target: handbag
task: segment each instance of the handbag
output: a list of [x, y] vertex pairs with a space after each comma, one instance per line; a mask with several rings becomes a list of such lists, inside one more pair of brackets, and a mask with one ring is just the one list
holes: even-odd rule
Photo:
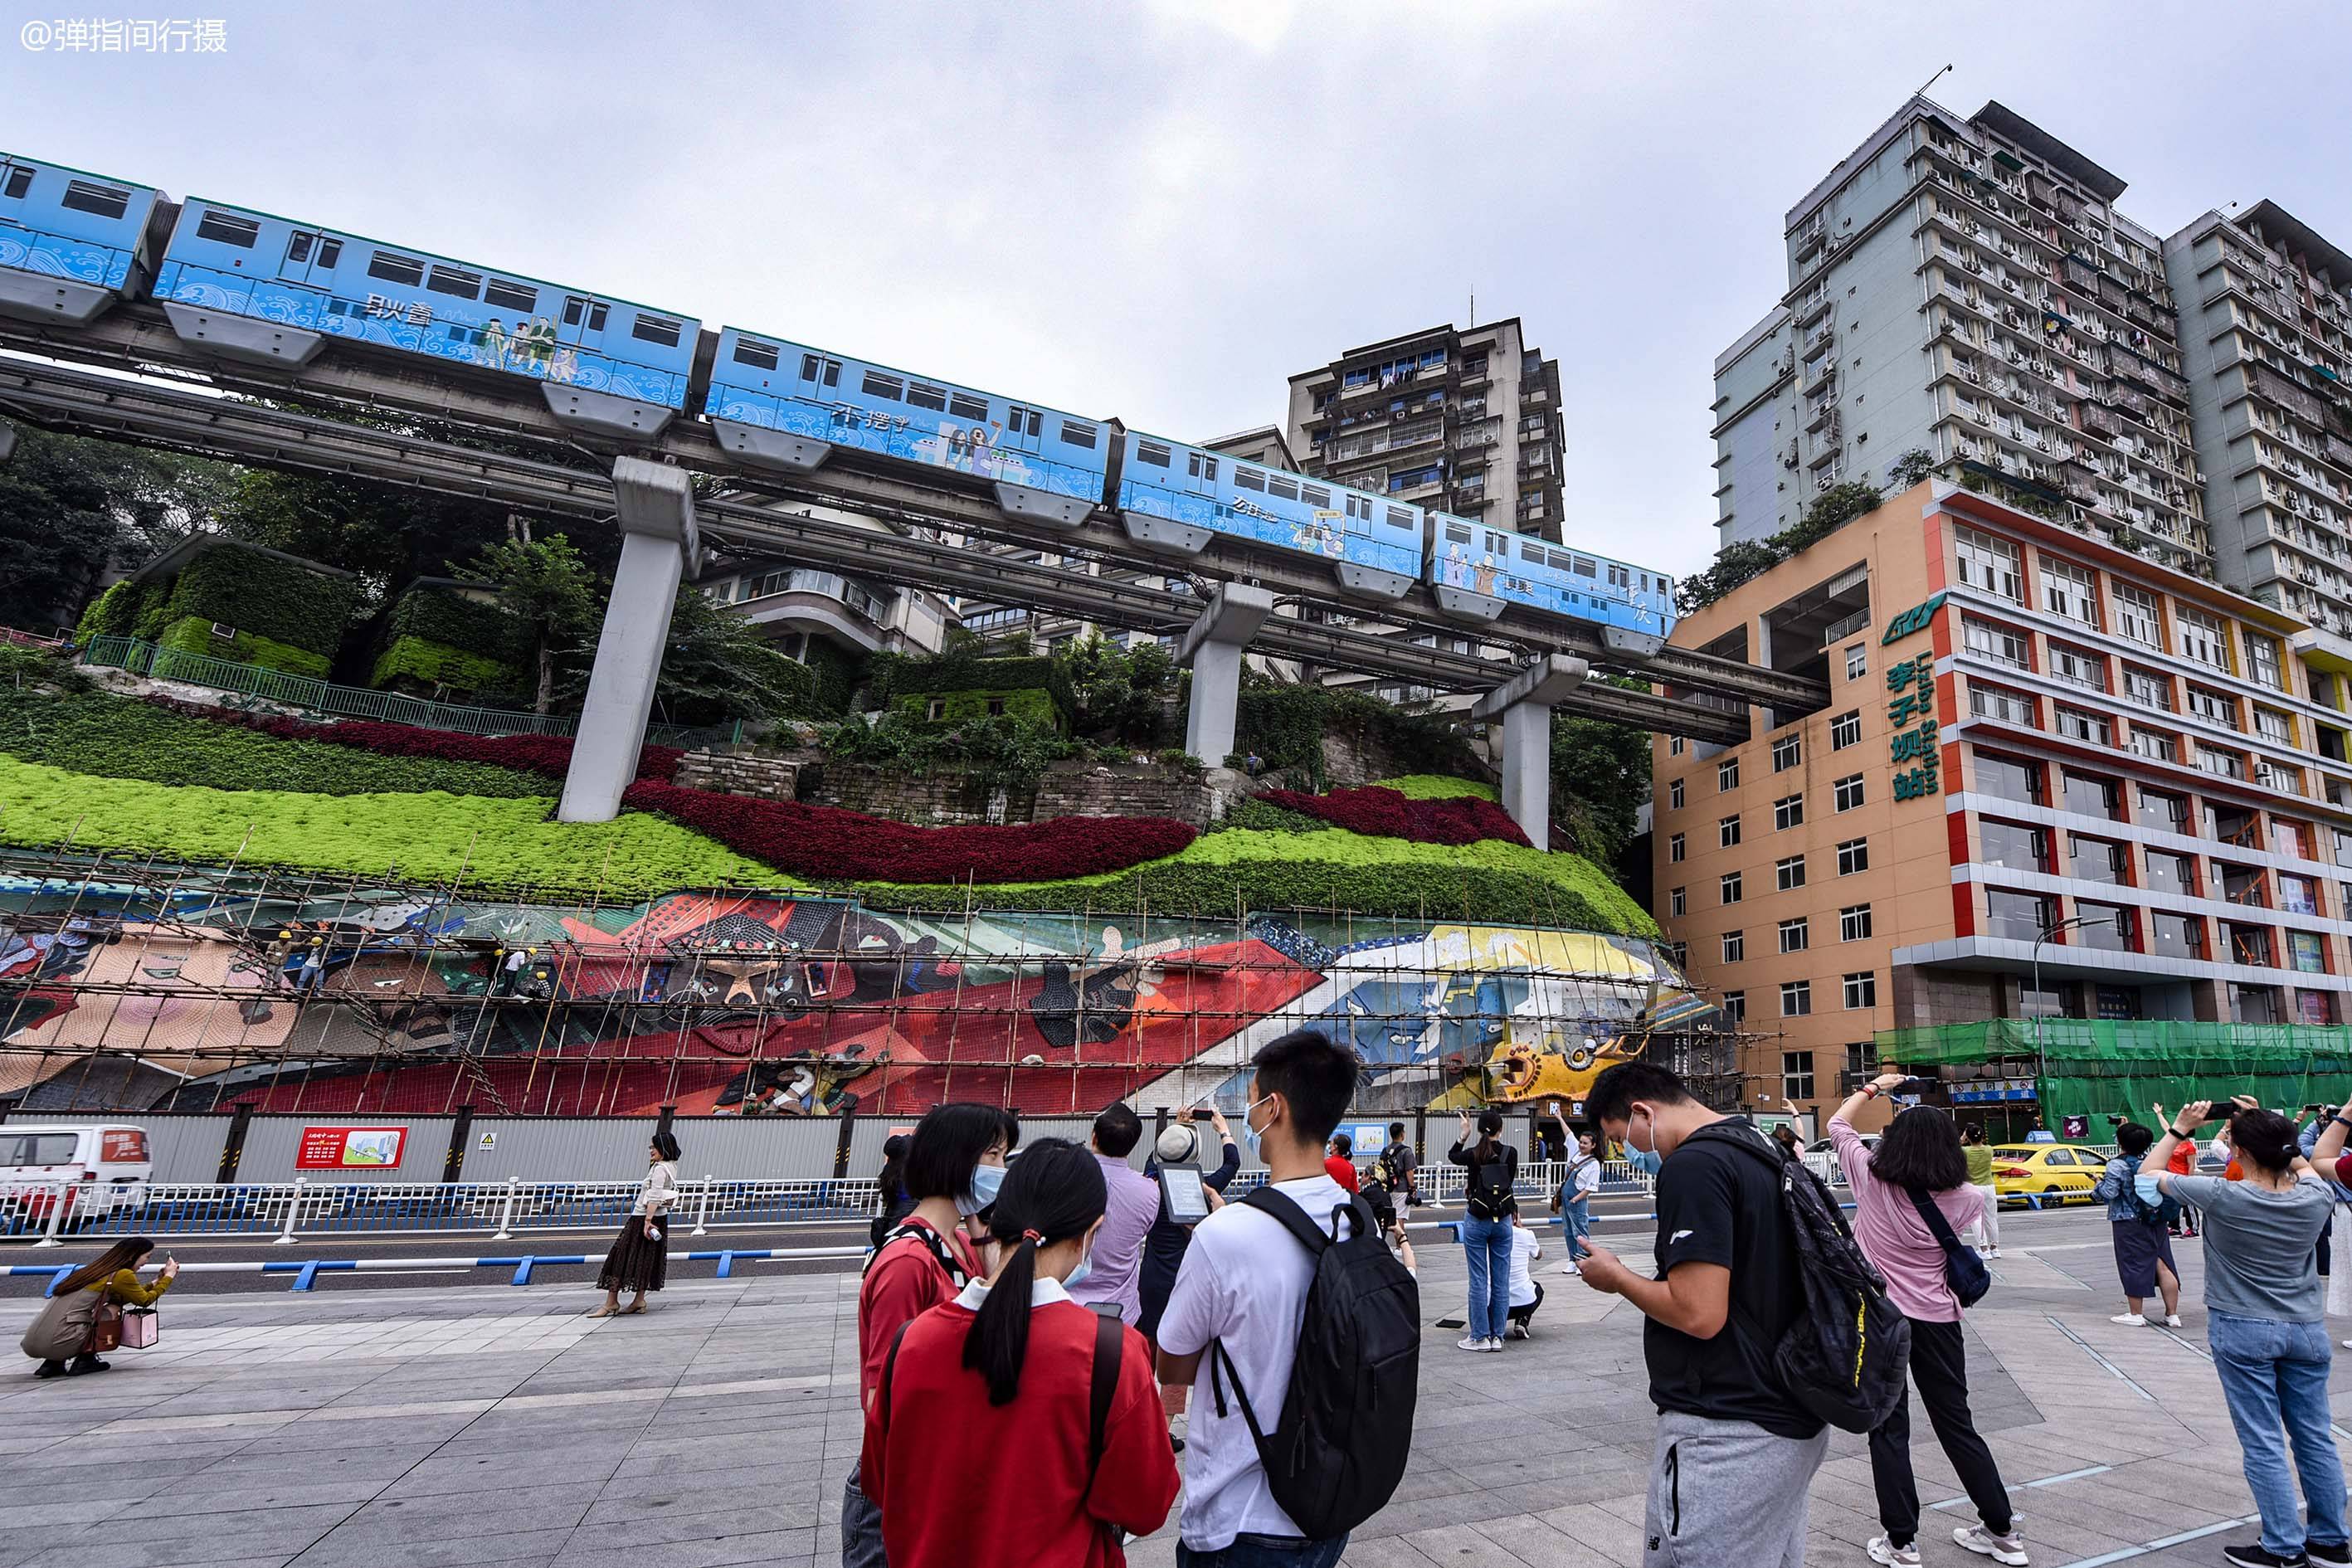
[[121, 1348], [123, 1336], [123, 1310], [110, 1300], [100, 1303], [95, 1315], [89, 1349], [89, 1353], [100, 1354]]
[[120, 1334], [121, 1347], [129, 1349], [151, 1349], [160, 1339], [160, 1316], [154, 1308], [130, 1308], [121, 1314]]
[[1989, 1292], [1992, 1282], [1990, 1272], [1978, 1251], [1961, 1242], [1934, 1201], [1920, 1188], [1914, 1186], [1905, 1188], [1913, 1204], [1945, 1253], [1945, 1279], [1962, 1309], [1972, 1307]]

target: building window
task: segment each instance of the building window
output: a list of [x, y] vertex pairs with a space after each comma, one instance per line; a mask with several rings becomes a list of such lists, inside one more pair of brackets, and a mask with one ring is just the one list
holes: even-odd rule
[[2284, 932], [2289, 968], [2301, 973], [2326, 973], [2323, 939], [2316, 933], [2298, 931]]
[[2192, 863], [2188, 857], [2153, 849], [2143, 849], [2143, 858], [2146, 868], [2146, 885], [2154, 891], [2187, 897], [2197, 897]]
[[2237, 705], [2233, 697], [2191, 682], [2187, 685], [2187, 707], [2189, 713], [2211, 722], [2233, 729], [2237, 727]]
[[1727, 964], [1744, 961], [1744, 931], [1723, 932], [1721, 939], [1722, 962]]
[[2230, 669], [2225, 629], [2219, 619], [2208, 614], [2177, 605], [2174, 617], [2176, 632], [2177, 652], [2185, 658], [2225, 673]]
[[2013, 869], [2048, 872], [2051, 868], [2046, 830], [1992, 820], [1979, 821], [1979, 863]]
[[2156, 596], [2142, 590], [2117, 583], [2113, 588], [2112, 600], [2116, 631], [2123, 637], [2149, 647], [2160, 649], [2163, 646]]
[[2023, 633], [1970, 617], [1963, 617], [1963, 647], [1970, 657], [2020, 670], [2031, 669], [2029, 637]]
[[1836, 847], [1837, 868], [1839, 876], [1854, 874], [1868, 869], [1867, 839], [1857, 838], [1839, 843]]
[[2150, 914], [2148, 922], [2152, 951], [2158, 955], [2175, 958], [2200, 959], [2203, 956], [2202, 922], [2195, 917], [2157, 911]]
[[2332, 1026], [2336, 1022], [2333, 994], [2326, 991], [2296, 990], [2295, 997], [2298, 1020], [2307, 1025]]
[[1875, 1005], [1875, 972], [1860, 972], [1843, 975], [1843, 1007], [1847, 1010], [1861, 1010], [1873, 1008]]
[[[1806, 1101], [1814, 1098], [1814, 1053], [1810, 1051], [1785, 1051], [1781, 1053], [1784, 1099], [1792, 1101]], [[1789, 1016], [1786, 1009], [1786, 990], [1784, 986], [1784, 1015]], [[1803, 1011], [1810, 1012], [1809, 1003]]]
[[1878, 1075], [1881, 1069], [1874, 1039], [1848, 1044], [1845, 1048], [1845, 1071], [1849, 1085], [1857, 1086]]
[[2107, 689], [2105, 661], [2102, 657], [2053, 640], [2050, 644], [2050, 673], [2063, 681], [2104, 692]]
[[2019, 568], [2020, 554], [2015, 545], [1967, 527], [1956, 529], [1956, 560], [1958, 579], [1964, 584], [2016, 603], [2022, 603], [2021, 579]]
[[1669, 854], [1670, 863], [1682, 863], [1686, 858], [1686, 835], [1677, 832], [1669, 837]]
[[1780, 988], [1780, 1013], [1783, 1017], [1807, 1016], [1811, 1015], [1810, 982], [1805, 980], [1782, 983]]
[[2169, 679], [2165, 676], [2126, 664], [2124, 668], [2122, 686], [2124, 697], [2140, 706], [2168, 712], [2172, 710]]
[[1780, 921], [1778, 927], [1779, 951], [1783, 953], [1801, 952], [1809, 949], [1809, 916]]
[[2254, 729], [2256, 733], [2263, 739], [2284, 745], [2292, 746], [2294, 742], [2290, 721], [2286, 714], [2257, 704], [2253, 709]]
[[2116, 885], [2125, 884], [2127, 856], [2125, 847], [2119, 843], [2069, 834], [2070, 874], [2077, 879]]
[[2105, 748], [2112, 743], [2111, 725], [2105, 718], [2083, 710], [2062, 706], [2054, 706], [2054, 727], [2058, 734], [2066, 738], [2095, 744]]
[[1776, 738], [1771, 743], [1771, 763], [1774, 773], [1785, 771], [1799, 764], [1801, 760], [1801, 740], [1798, 735], [1790, 734]]
[[1735, 904], [1742, 900], [1742, 879], [1740, 871], [1723, 874], [1719, 879], [1719, 902], [1726, 905]]
[[2149, 760], [2178, 763], [2179, 757], [2176, 737], [2164, 732], [2134, 724], [2130, 728], [2130, 750], [2135, 754]]
[[2088, 569], [2042, 554], [2040, 559], [2040, 574], [2043, 610], [2097, 630], [2100, 625], [2094, 575]]
[[1866, 672], [1867, 661], [1864, 645], [1855, 644], [1848, 647], [1845, 651], [1845, 671], [1847, 679], [1860, 679]]
[[1832, 752], [1841, 751], [1859, 742], [1861, 739], [1861, 726], [1859, 710], [1834, 716], [1830, 724], [1830, 735]]
[[1675, 887], [1669, 891], [1669, 918], [1678, 918], [1684, 916], [1686, 910], [1686, 889], [1683, 887]]
[[2240, 779], [2247, 777], [2245, 757], [2241, 753], [2200, 743], [2196, 747], [2196, 765], [2200, 770], [2220, 776]]
[[1987, 890], [1987, 902], [1990, 934], [2002, 938], [2032, 942], [2051, 925], [2050, 900], [2042, 896], [1996, 889]]
[[2118, 787], [2113, 779], [2066, 770], [2063, 776], [2063, 807], [2069, 812], [2113, 820], [2118, 816]]
[[2241, 629], [2247, 659], [2247, 675], [2250, 679], [2273, 689], [2285, 689], [2282, 681], [2279, 646], [2275, 640]]
[[2288, 819], [2274, 817], [2271, 821], [2271, 847], [2273, 853], [2291, 858], [2312, 859], [2311, 843], [2307, 825]]
[[1969, 689], [1970, 710], [1974, 716], [2032, 728], [2035, 723], [2033, 700], [2027, 695], [1970, 680]]
[[1679, 778], [1669, 782], [1669, 809], [1681, 809], [1685, 804], [1685, 782]]
[[1718, 792], [1727, 792], [1738, 787], [1739, 780], [1739, 762], [1736, 757], [1721, 762], [1718, 765]]
[[1864, 776], [1858, 773], [1837, 780], [1833, 785], [1833, 811], [1841, 813], [1858, 807], [1864, 803]]
[[2016, 803], [2037, 805], [2044, 804], [2042, 773], [2041, 763], [1979, 752], [1972, 758], [1973, 792]]
[[2138, 806], [2134, 819], [2139, 826], [2167, 832], [2185, 833], [2189, 831], [2189, 817], [2186, 796], [2143, 787], [2138, 790]]
[[1741, 820], [1738, 814], [1720, 819], [1718, 823], [1719, 847], [1727, 848], [1738, 846], [1742, 840]]
[[1783, 830], [1801, 825], [1803, 820], [1803, 799], [1801, 795], [1792, 795], [1775, 801], [1773, 806], [1775, 830]]
[[1840, 911], [1840, 940], [1846, 942], [1868, 940], [1873, 936], [1873, 924], [1872, 905], [1866, 903], [1843, 908]]
[[1685, 742], [1683, 736], [1669, 737], [1669, 756], [1678, 757], [1684, 754]]

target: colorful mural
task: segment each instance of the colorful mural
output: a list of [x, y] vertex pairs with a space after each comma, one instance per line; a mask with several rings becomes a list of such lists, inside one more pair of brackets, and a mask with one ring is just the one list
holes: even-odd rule
[[1352, 1044], [1365, 1062], [1359, 1110], [1573, 1094], [1601, 1064], [1640, 1052], [1655, 1031], [1704, 1026], [1713, 1014], [1649, 942], [1571, 931], [1258, 915], [1226, 922], [1076, 914], [897, 915], [840, 900], [699, 891], [603, 910], [457, 900], [390, 889], [307, 900], [238, 889], [0, 879], [0, 1096], [30, 1109], [436, 1112], [462, 1103], [507, 1113], [640, 1113], [668, 1103], [691, 1115], [915, 1111], [946, 1098], [991, 1100], [1032, 1112], [1086, 1110], [1123, 1097], [1145, 1106], [1239, 1101], [1249, 1053], [1286, 1029], [1318, 1024]]

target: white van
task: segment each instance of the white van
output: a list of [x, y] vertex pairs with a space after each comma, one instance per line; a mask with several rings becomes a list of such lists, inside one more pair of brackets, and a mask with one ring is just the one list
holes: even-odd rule
[[152, 1167], [146, 1130], [127, 1124], [55, 1125], [11, 1123], [0, 1126], [0, 1215], [17, 1220], [24, 1229], [46, 1229], [61, 1184], [70, 1184], [70, 1206], [60, 1225], [94, 1222], [122, 1210], [135, 1212], [144, 1206]]

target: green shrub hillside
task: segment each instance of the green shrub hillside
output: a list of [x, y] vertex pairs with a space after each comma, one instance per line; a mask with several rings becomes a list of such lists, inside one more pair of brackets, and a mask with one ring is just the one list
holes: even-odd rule
[[160, 647], [197, 656], [268, 668], [291, 674], [323, 679], [331, 670], [329, 656], [282, 643], [237, 628], [230, 638], [215, 636], [213, 622], [198, 616], [170, 620], [154, 632], [151, 639]]
[[163, 710], [146, 702], [98, 693], [56, 696], [0, 688], [0, 753], [82, 774], [229, 790], [271, 790], [328, 795], [437, 792], [492, 798], [544, 797], [551, 786], [545, 777], [489, 764], [383, 755], [339, 744], [278, 739], [257, 731]]
[[1411, 799], [1442, 799], [1471, 797], [1499, 801], [1499, 792], [1494, 785], [1469, 779], [1433, 774], [1411, 774], [1374, 782], [1374, 786], [1394, 790]]
[[372, 668], [369, 685], [383, 689], [402, 682], [426, 688], [446, 687], [471, 694], [512, 691], [521, 680], [516, 667], [494, 658], [420, 637], [398, 637], [387, 645]]
[[170, 860], [363, 874], [498, 888], [646, 896], [685, 888], [777, 886], [778, 874], [657, 816], [634, 813], [604, 824], [559, 824], [549, 820], [550, 798], [497, 799], [444, 794], [328, 795], [265, 791], [232, 792], [95, 777], [0, 757], [0, 844], [132, 853]]
[[191, 619], [231, 626], [260, 642], [295, 648], [326, 659], [336, 652], [357, 599], [357, 581], [346, 575], [331, 575], [290, 560], [232, 544], [220, 544], [194, 556], [172, 580], [168, 600], [162, 608], [171, 623]]
[[520, 619], [496, 603], [483, 603], [440, 583], [413, 584], [395, 603], [385, 625], [385, 643], [373, 668], [369, 684], [384, 688], [401, 682], [421, 687], [444, 686], [472, 693], [516, 691], [524, 684], [520, 667], [530, 652], [529, 631]]

